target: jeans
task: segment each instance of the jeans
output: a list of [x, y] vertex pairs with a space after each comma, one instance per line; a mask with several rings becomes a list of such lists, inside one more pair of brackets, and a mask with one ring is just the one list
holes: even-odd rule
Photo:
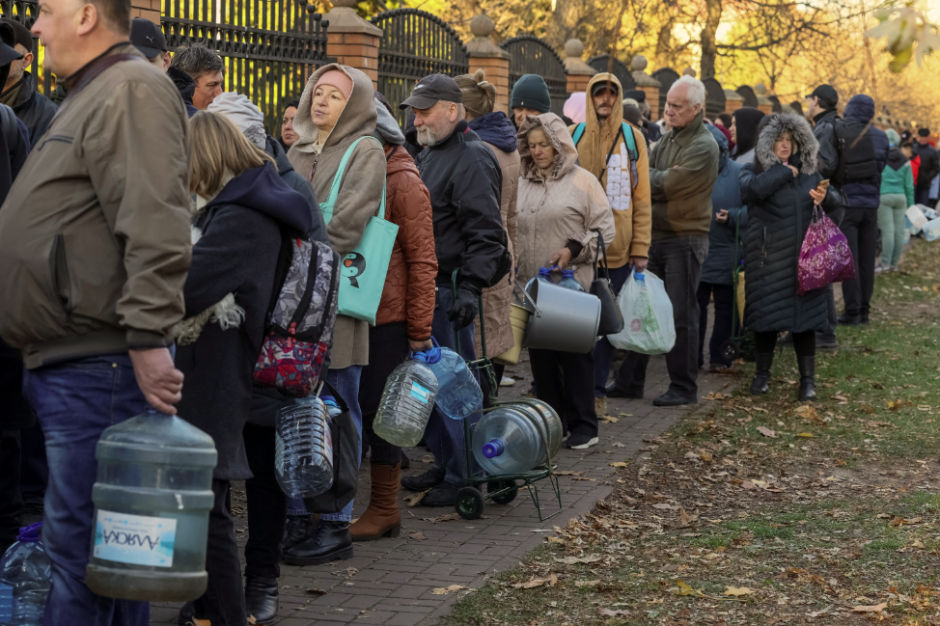
[[[703, 263], [707, 255], [709, 244], [707, 236], [690, 236], [654, 241], [649, 251], [648, 270], [664, 281], [666, 291], [673, 305], [676, 339], [674, 347], [666, 356], [667, 368], [671, 379], [670, 390], [688, 399], [697, 398], [698, 346], [700, 313], [697, 295]], [[624, 391], [640, 391], [644, 388], [646, 372], [650, 356], [633, 352], [628, 352], [617, 378], [616, 385]]]
[[[341, 369], [328, 371], [327, 378], [328, 382], [340, 395], [347, 405], [354, 423], [359, 434], [359, 451], [358, 458], [361, 459], [362, 447], [362, 435], [363, 431], [362, 418], [358, 397], [362, 366], [354, 365]], [[321, 521], [351, 521], [354, 498], [338, 513], [321, 514]]]
[[846, 237], [855, 262], [857, 278], [852, 280], [843, 282], [842, 287], [845, 304], [845, 313], [850, 316], [868, 317], [874, 284], [874, 274], [878, 227], [876, 210], [848, 209], [842, 223], [842, 230]]
[[881, 196], [881, 203], [878, 210], [878, 226], [882, 234], [882, 250], [881, 263], [885, 266], [897, 266], [903, 249], [905, 222], [905, 214], [907, 207], [907, 200], [905, 194], [886, 194]]
[[[606, 336], [602, 336], [596, 343], [593, 351], [594, 371], [594, 394], [596, 398], [606, 397], [607, 393], [606, 388], [612, 361], [615, 349]], [[614, 294], [619, 296], [620, 291], [633, 271], [629, 265], [613, 269], [608, 272]]]
[[714, 294], [714, 321], [712, 335], [709, 343], [710, 365], [730, 366], [732, 364], [721, 356], [721, 346], [731, 338], [733, 317], [732, 313], [734, 302], [734, 287], [730, 285], [725, 285], [709, 283], [701, 283], [697, 293], [700, 311], [698, 357], [698, 363], [700, 367], [704, 365], [704, 352], [705, 338], [707, 333], [708, 305]]
[[288, 497], [286, 501], [286, 515], [293, 516], [306, 516], [308, 513], [303, 499]]
[[549, 404], [559, 415], [566, 432], [586, 435], [592, 438], [598, 436], [598, 420], [595, 409], [594, 397], [591, 392], [594, 376], [594, 357], [592, 352], [581, 354], [548, 350], [529, 349], [530, 363], [534, 377], [537, 383], [538, 398]]
[[[426, 442], [434, 457], [433, 469], [445, 472], [445, 482], [460, 487], [465, 485], [467, 478], [467, 461], [465, 449], [464, 424], [462, 420], [454, 420], [445, 416], [435, 407], [432, 411], [425, 433]], [[475, 359], [474, 340], [474, 325], [470, 324], [462, 329], [456, 330], [448, 318], [453, 299], [453, 295], [449, 284], [438, 284], [436, 304], [432, 324], [432, 333], [441, 346], [454, 350], [468, 362]], [[471, 425], [480, 419], [481, 414], [475, 414], [469, 418]], [[459, 334], [461, 346], [457, 351], [457, 338]], [[479, 379], [478, 371], [473, 374]]]
[[45, 434], [49, 476], [44, 505], [43, 543], [52, 562], [52, 584], [44, 615], [44, 626], [75, 624], [86, 626], [148, 625], [149, 621], [149, 603], [111, 599], [93, 594], [84, 582], [94, 528], [93, 519], [92, 487], [97, 476], [96, 445], [104, 429], [145, 412], [149, 407], [136, 381], [129, 355], [119, 354], [81, 359], [27, 371], [24, 377], [25, 394], [33, 407]]

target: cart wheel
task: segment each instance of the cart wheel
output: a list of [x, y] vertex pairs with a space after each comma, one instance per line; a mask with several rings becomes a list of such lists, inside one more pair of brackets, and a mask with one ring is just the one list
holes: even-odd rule
[[494, 492], [511, 487], [511, 490], [497, 496], [493, 496], [490, 498], [494, 503], [502, 505], [508, 504], [514, 500], [518, 493], [518, 488], [514, 480], [500, 480], [487, 483], [487, 492]]
[[740, 349], [736, 340], [728, 340], [721, 345], [720, 352], [721, 356], [727, 361], [732, 362], [740, 356]]
[[481, 517], [484, 507], [483, 495], [477, 488], [468, 486], [460, 489], [457, 493], [455, 504], [455, 511], [463, 518], [469, 520], [474, 520]]

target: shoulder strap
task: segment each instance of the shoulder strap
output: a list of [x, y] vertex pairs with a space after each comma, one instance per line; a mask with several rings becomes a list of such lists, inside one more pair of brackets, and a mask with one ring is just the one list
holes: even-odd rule
[[638, 153], [635, 140], [635, 137], [631, 127], [624, 121], [622, 130], [631, 161], [636, 161], [638, 158]]
[[[378, 140], [370, 136], [363, 136], [353, 142], [347, 149], [342, 159], [332, 182], [330, 193], [327, 199], [326, 203], [319, 205], [324, 218], [325, 223], [329, 224], [333, 216], [333, 209], [340, 190], [344, 173], [348, 163], [356, 146], [363, 140], [370, 139], [379, 143]], [[383, 175], [383, 192], [378, 214], [380, 218], [384, 219], [386, 200], [386, 177]]]
[[583, 135], [585, 128], [586, 124], [584, 122], [580, 122], [576, 127], [573, 137], [573, 141], [576, 147], [580, 141]]

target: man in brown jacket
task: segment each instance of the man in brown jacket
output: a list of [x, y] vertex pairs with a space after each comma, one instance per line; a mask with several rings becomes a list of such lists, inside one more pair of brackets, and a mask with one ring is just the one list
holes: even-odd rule
[[43, 139], [34, 147], [0, 211], [0, 336], [22, 352], [27, 370], [24, 387], [45, 433], [49, 472], [43, 540], [52, 564], [52, 586], [45, 611], [45, 624], [148, 624], [148, 603], [114, 600], [93, 594], [85, 583], [89, 538], [96, 536], [91, 495], [97, 472], [94, 448], [104, 429], [154, 408], [170, 414], [181, 397], [182, 375], [173, 365], [171, 328], [185, 314], [182, 290], [190, 260], [189, 203], [186, 142], [187, 122], [182, 100], [171, 82], [129, 43], [129, 5], [119, 0], [93, 0], [85, 5], [70, 0], [45, 0], [33, 30], [45, 47], [45, 69], [61, 77], [69, 93]]

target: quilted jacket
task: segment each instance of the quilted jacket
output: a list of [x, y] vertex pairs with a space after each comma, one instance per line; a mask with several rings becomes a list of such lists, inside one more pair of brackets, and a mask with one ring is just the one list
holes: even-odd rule
[[430, 336], [435, 303], [435, 282], [437, 267], [430, 197], [411, 156], [402, 146], [387, 145], [385, 149], [387, 165], [386, 219], [399, 226], [376, 320], [376, 326], [397, 322], [407, 322], [407, 336], [414, 340], [427, 340]]

